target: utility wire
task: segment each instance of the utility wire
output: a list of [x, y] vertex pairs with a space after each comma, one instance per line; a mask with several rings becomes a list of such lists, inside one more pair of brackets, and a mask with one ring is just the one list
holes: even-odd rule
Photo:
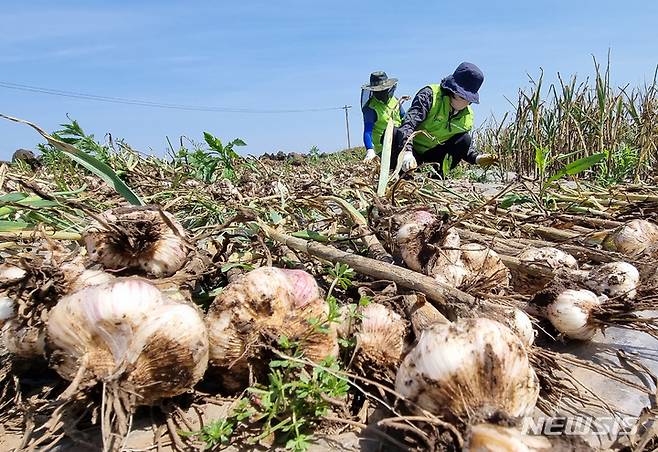
[[32, 92], [64, 97], [112, 103], [179, 110], [231, 113], [262, 114], [297, 113], [318, 112], [340, 110], [346, 107], [311, 108], [309, 109], [256, 109], [225, 107], [202, 106], [171, 104], [124, 98], [103, 96], [45, 88], [8, 82], [0, 81], [0, 87], [19, 91]]

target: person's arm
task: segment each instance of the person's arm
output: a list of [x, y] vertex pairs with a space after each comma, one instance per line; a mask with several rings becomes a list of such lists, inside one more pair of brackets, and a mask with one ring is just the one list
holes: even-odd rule
[[374, 149], [372, 137], [373, 128], [377, 118], [376, 112], [369, 107], [364, 107], [363, 111], [364, 125], [363, 139], [365, 148], [368, 149]]
[[[409, 136], [416, 130], [419, 124], [425, 120], [431, 108], [433, 99], [433, 93], [431, 87], [427, 86], [420, 90], [415, 96], [409, 109], [404, 116], [404, 120], [399, 130], [404, 143], [408, 140]], [[410, 142], [408, 146], [405, 150], [412, 150], [412, 146]]]
[[399, 109], [399, 111], [401, 119], [404, 119], [405, 114], [405, 110], [402, 105], [403, 104], [400, 104]]

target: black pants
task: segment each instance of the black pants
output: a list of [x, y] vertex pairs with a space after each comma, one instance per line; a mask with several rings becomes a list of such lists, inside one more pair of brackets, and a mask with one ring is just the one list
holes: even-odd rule
[[[471, 136], [467, 131], [453, 136], [441, 144], [429, 149], [421, 154], [414, 152], [414, 156], [418, 164], [430, 162], [438, 163], [438, 171], [442, 174], [442, 169], [443, 161], [446, 155], [450, 155], [452, 159], [451, 169], [456, 167], [461, 160], [465, 159], [471, 146]], [[400, 153], [404, 144], [402, 135], [396, 127], [394, 130], [390, 166], [393, 170], [397, 163], [398, 156]]]

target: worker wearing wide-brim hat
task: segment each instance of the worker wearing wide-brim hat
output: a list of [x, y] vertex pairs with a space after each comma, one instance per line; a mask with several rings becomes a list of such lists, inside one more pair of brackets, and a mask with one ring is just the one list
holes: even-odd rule
[[388, 77], [386, 73], [382, 71], [377, 71], [370, 74], [370, 83], [362, 86], [362, 110], [364, 122], [364, 131], [363, 135], [364, 145], [367, 151], [365, 161], [372, 160], [376, 155], [381, 153], [383, 135], [389, 121], [392, 117], [395, 128], [400, 126], [404, 111], [397, 98], [393, 95], [397, 85], [397, 79]]
[[[479, 90], [484, 80], [483, 72], [473, 63], [464, 62], [459, 65], [454, 73], [444, 78], [440, 84], [431, 84], [421, 89], [414, 98], [401, 126], [394, 131], [391, 167], [395, 166], [400, 153], [403, 152], [401, 170], [406, 171], [415, 168], [418, 163], [431, 162], [439, 163], [440, 171], [446, 155], [451, 156], [453, 169], [461, 160], [486, 167], [495, 162], [498, 157], [488, 154], [479, 154], [472, 146], [471, 131], [474, 121], [474, 115], [470, 105], [479, 103]], [[416, 131], [424, 131], [425, 133], [416, 134], [412, 140], [407, 139]]]

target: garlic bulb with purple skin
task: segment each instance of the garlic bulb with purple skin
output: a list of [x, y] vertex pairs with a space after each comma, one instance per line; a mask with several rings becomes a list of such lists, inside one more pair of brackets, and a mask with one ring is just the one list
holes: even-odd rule
[[100, 221], [95, 221], [82, 233], [90, 259], [101, 264], [106, 268], [117, 270], [124, 269], [140, 270], [156, 277], [170, 276], [183, 267], [187, 258], [188, 248], [184, 230], [174, 216], [153, 206], [131, 206], [115, 208], [101, 214]]
[[513, 417], [529, 415], [534, 409], [539, 393], [539, 385], [537, 377], [529, 362], [527, 353], [521, 340], [508, 328], [493, 320], [480, 318], [476, 319], [462, 319], [450, 324], [435, 324], [424, 330], [415, 346], [405, 357], [398, 371], [395, 386], [395, 390], [411, 402], [411, 410], [422, 415], [422, 409], [453, 419], [467, 419], [471, 417], [485, 420], [500, 412]]
[[211, 305], [205, 320], [209, 333], [211, 366], [221, 371], [221, 376], [224, 386], [232, 392], [246, 387], [249, 375], [256, 373], [267, 365], [261, 358], [264, 343], [270, 338], [276, 339], [285, 336], [293, 341], [296, 337], [302, 340], [302, 349], [308, 358], [316, 361], [338, 354], [336, 326], [329, 325], [328, 332], [319, 334], [311, 328], [309, 320], [325, 318], [328, 313], [328, 305], [320, 296], [320, 291], [312, 275], [300, 270], [290, 270], [271, 267], [261, 267], [240, 276], [223, 289]]

